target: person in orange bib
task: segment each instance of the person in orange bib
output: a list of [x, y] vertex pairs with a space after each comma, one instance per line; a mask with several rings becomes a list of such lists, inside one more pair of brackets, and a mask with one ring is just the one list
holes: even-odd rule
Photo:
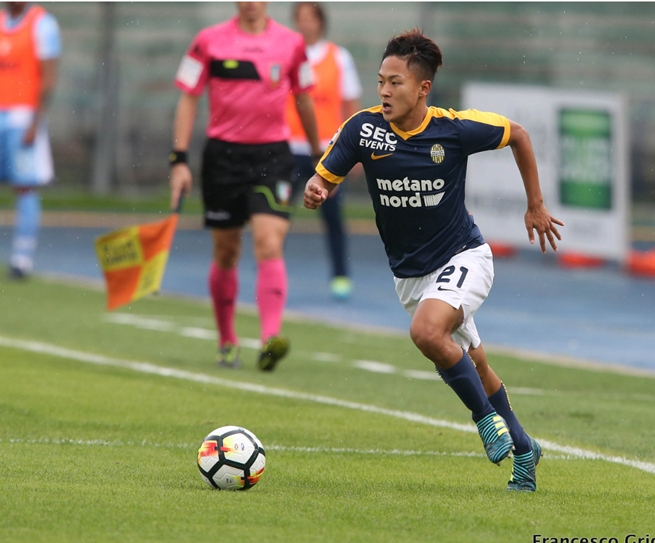
[[[346, 49], [324, 39], [326, 28], [326, 14], [319, 3], [301, 2], [294, 5], [293, 15], [296, 27], [305, 40], [307, 56], [311, 66], [315, 84], [310, 94], [314, 102], [321, 147], [324, 151], [342, 122], [360, 109], [361, 85], [352, 56]], [[321, 208], [322, 216], [326, 227], [327, 239], [332, 266], [331, 293], [338, 300], [346, 300], [351, 296], [352, 284], [347, 263], [346, 236], [341, 213], [343, 190], [337, 190]], [[312, 157], [310, 147], [295, 109], [294, 98], [289, 96], [287, 107], [287, 118], [291, 131], [290, 147], [296, 161], [294, 180], [294, 194], [302, 192], [305, 182], [313, 175], [316, 157]]]
[[52, 158], [48, 136], [45, 115], [49, 101], [56, 84], [58, 64], [61, 48], [60, 32], [56, 19], [42, 7], [24, 2], [8, 2], [6, 10], [0, 11], [0, 182], [8, 182], [13, 188], [16, 198], [16, 214], [12, 245], [9, 276], [16, 279], [26, 278], [32, 271], [40, 223], [41, 207], [40, 198], [36, 190], [40, 186], [50, 183], [54, 176]]

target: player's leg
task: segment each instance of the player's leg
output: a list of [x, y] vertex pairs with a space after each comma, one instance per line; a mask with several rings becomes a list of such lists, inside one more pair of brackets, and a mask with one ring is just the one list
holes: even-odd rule
[[412, 338], [424, 355], [433, 361], [440, 375], [471, 411], [489, 458], [493, 462], [498, 463], [508, 455], [512, 447], [512, 440], [504, 420], [493, 409], [474, 365], [467, 352], [471, 344], [478, 345], [480, 341], [471, 318], [489, 293], [493, 279], [493, 262], [491, 252], [487, 244], [458, 253], [444, 266], [427, 276], [419, 278], [401, 279], [396, 278], [396, 289], [402, 304], [412, 317], [411, 332]]
[[326, 229], [328, 249], [332, 264], [332, 276], [330, 287], [333, 297], [339, 300], [346, 300], [350, 298], [352, 291], [352, 283], [349, 276], [346, 260], [346, 247], [347, 241], [342, 216], [343, 186], [339, 186], [321, 206], [320, 208]]
[[248, 187], [241, 179], [243, 173], [233, 166], [234, 150], [229, 143], [210, 139], [204, 148], [201, 180], [205, 227], [211, 228], [213, 248], [213, 253], [208, 275], [208, 284], [218, 331], [218, 352], [217, 361], [220, 366], [235, 368], [240, 366], [238, 338], [235, 328], [235, 314], [238, 289], [238, 274], [237, 267], [241, 251], [241, 232], [247, 218], [247, 197]]
[[302, 195], [303, 195], [306, 183], [314, 174], [315, 170], [313, 166], [311, 156], [299, 154], [293, 154], [294, 168], [291, 179], [292, 183], [292, 194], [291, 201], [295, 203], [299, 201], [302, 202]]
[[213, 258], [209, 268], [208, 284], [215, 318], [219, 335], [219, 348], [218, 365], [237, 369], [240, 365], [238, 345], [238, 338], [235, 327], [235, 315], [238, 290], [238, 278], [237, 267], [241, 250], [241, 228], [234, 227], [225, 229], [214, 228], [211, 230], [213, 243]]
[[10, 276], [16, 279], [27, 278], [33, 270], [33, 264], [41, 221], [41, 201], [40, 196], [35, 188], [14, 188], [16, 211], [10, 260]]
[[257, 179], [250, 192], [248, 205], [252, 231], [255, 259], [257, 263], [256, 296], [260, 319], [262, 348], [259, 355], [258, 366], [262, 371], [272, 371], [280, 360], [285, 356], [289, 348], [289, 340], [281, 335], [283, 316], [287, 295], [288, 285], [284, 255], [284, 243], [289, 229], [291, 186], [291, 176], [294, 165], [293, 158], [285, 142], [258, 146], [253, 158], [254, 172], [258, 172]]
[[34, 142], [30, 145], [24, 145], [23, 140], [26, 129], [31, 123], [33, 113], [20, 110], [7, 113], [7, 125], [5, 133], [6, 140], [4, 144], [7, 154], [6, 160], [9, 180], [14, 188], [16, 212], [10, 260], [10, 273], [12, 277], [19, 278], [26, 277], [32, 272], [41, 221], [41, 200], [37, 190], [41, 186], [48, 184], [52, 181], [54, 174], [50, 145], [45, 123], [38, 127]]
[[535, 466], [539, 464], [541, 453], [541, 448], [537, 442], [526, 433], [517, 418], [511, 406], [505, 385], [495, 373], [488, 363], [484, 349], [481, 344], [476, 348], [469, 348], [469, 354], [475, 365], [491, 404], [494, 408], [505, 420], [509, 428], [514, 444], [512, 477], [508, 485], [508, 490], [536, 491], [536, 477]]
[[264, 343], [269, 337], [278, 335], [281, 329], [284, 306], [286, 301], [288, 285], [283, 252], [284, 241], [289, 228], [289, 221], [280, 217], [259, 213], [251, 216], [251, 224], [255, 256], [257, 264], [257, 279], [256, 292], [261, 322], [261, 338]]
[[493, 463], [498, 463], [509, 455], [513, 444], [507, 427], [503, 419], [496, 413], [489, 400], [479, 376], [471, 359], [465, 350], [451, 338], [451, 333], [463, 323], [463, 307], [456, 309], [444, 301], [437, 299], [425, 299], [419, 303], [411, 323], [410, 332], [412, 339], [422, 353], [435, 364], [436, 370], [442, 378], [453, 390], [470, 411], [475, 422], [489, 458]]
[[520, 455], [530, 451], [531, 447], [530, 440], [517, 418], [511, 406], [506, 388], [504, 384], [489, 365], [486, 357], [487, 356], [481, 343], [477, 348], [470, 347], [468, 351], [469, 355], [473, 361], [486, 393], [492, 406], [503, 417], [507, 423], [514, 442], [515, 449], [514, 453]]

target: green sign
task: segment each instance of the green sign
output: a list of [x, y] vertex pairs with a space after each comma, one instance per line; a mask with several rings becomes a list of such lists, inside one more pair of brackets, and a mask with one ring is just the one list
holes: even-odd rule
[[613, 159], [611, 142], [612, 132], [612, 116], [608, 111], [583, 109], [562, 109], [559, 113], [559, 146], [560, 150], [559, 185], [560, 203], [565, 206], [607, 210], [612, 208]]

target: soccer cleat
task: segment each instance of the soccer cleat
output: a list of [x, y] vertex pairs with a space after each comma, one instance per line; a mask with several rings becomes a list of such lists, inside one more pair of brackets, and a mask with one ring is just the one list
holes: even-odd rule
[[495, 412], [492, 412], [477, 423], [478, 431], [484, 445], [487, 456], [492, 463], [499, 465], [501, 461], [507, 457], [513, 448], [513, 442], [508, 428], [504, 419]]
[[539, 466], [540, 462], [540, 458], [542, 457], [542, 449], [538, 442], [533, 438], [529, 436], [528, 436], [530, 439], [532, 447], [533, 455], [535, 459], [535, 466]]
[[332, 296], [337, 300], [342, 301], [348, 300], [351, 296], [353, 287], [352, 282], [347, 276], [337, 276], [332, 279], [330, 283], [330, 288]]
[[258, 366], [261, 371], [273, 371], [278, 362], [286, 355], [289, 349], [289, 340], [282, 336], [273, 336], [266, 341], [259, 353]]
[[507, 487], [507, 491], [531, 492], [535, 492], [537, 487], [536, 482], [536, 472], [535, 468], [539, 463], [542, 453], [541, 447], [534, 439], [530, 437], [532, 447], [531, 451], [522, 455], [515, 455], [513, 461], [513, 466], [512, 475]]
[[219, 350], [217, 357], [217, 365], [220, 367], [224, 367], [232, 369], [238, 369], [241, 367], [240, 352], [239, 346], [226, 343]]
[[30, 275], [29, 271], [25, 269], [14, 266], [10, 266], [7, 276], [9, 280], [17, 280], [19, 281], [28, 279]]

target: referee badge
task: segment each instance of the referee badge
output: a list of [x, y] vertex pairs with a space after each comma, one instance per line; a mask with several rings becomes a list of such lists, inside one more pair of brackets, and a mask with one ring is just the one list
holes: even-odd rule
[[291, 195], [291, 182], [281, 180], [276, 182], [276, 195], [279, 202], [284, 205], [288, 205]]
[[443, 147], [439, 144], [434, 144], [430, 151], [430, 155], [431, 159], [434, 163], [438, 164], [442, 163], [445, 157], [445, 151]]
[[281, 77], [281, 65], [279, 64], [272, 64], [270, 70], [270, 79], [273, 84], [273, 85], [277, 85], [280, 81]]

